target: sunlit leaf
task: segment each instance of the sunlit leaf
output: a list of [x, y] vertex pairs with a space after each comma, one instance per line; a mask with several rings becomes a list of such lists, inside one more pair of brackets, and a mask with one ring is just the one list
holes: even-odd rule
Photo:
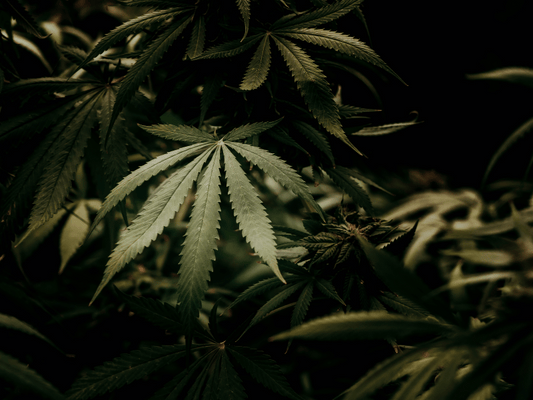
[[266, 122], [258, 122], [244, 125], [234, 129], [224, 136], [224, 141], [230, 141], [235, 142], [235, 141], [244, 139], [261, 133], [272, 128], [279, 123], [282, 119], [278, 119], [278, 120]]
[[143, 129], [150, 133], [163, 138], [192, 144], [197, 143], [215, 142], [213, 136], [202, 130], [191, 126], [183, 125], [160, 124], [158, 125], [153, 125], [149, 126], [139, 125]]
[[273, 230], [265, 209], [256, 191], [246, 176], [239, 163], [235, 157], [227, 147], [223, 145], [224, 157], [224, 165], [230, 199], [235, 216], [243, 235], [254, 251], [265, 261], [283, 283], [285, 280], [279, 270], [276, 257], [276, 244]]
[[120, 271], [123, 267], [145, 248], [150, 245], [169, 223], [171, 219], [179, 209], [196, 180], [213, 149], [203, 153], [176, 172], [161, 184], [156, 192], [148, 199], [136, 218], [123, 234], [113, 251], [107, 264], [103, 279], [96, 291], [91, 302], [97, 297], [100, 292], [116, 273]]
[[187, 333], [192, 333], [194, 322], [198, 318], [202, 300], [207, 289], [212, 269], [212, 262], [215, 258], [216, 242], [218, 234], [220, 215], [220, 146], [217, 146], [212, 159], [209, 163], [198, 185], [197, 198], [194, 204], [181, 255], [179, 275], [180, 275], [178, 299], [180, 310]]
[[189, 44], [187, 48], [187, 54], [191, 59], [199, 55], [203, 52], [206, 32], [205, 19], [204, 15], [200, 15], [196, 20], [192, 32]]
[[258, 47], [251, 60], [243, 80], [240, 86], [240, 90], [253, 90], [259, 87], [263, 84], [267, 77], [270, 65], [270, 36], [266, 34]]

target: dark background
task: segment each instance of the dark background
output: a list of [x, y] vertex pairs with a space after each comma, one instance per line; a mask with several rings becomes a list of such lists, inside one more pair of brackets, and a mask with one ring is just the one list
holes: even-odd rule
[[[434, 170], [449, 175], [451, 186], [480, 187], [481, 179], [491, 157], [507, 136], [533, 115], [532, 102], [533, 90], [505, 82], [471, 81], [465, 76], [510, 66], [533, 67], [531, 16], [533, 15], [533, 2], [524, 0], [443, 2], [379, 0], [363, 2], [363, 9], [369, 28], [374, 49], [407, 83], [408, 87], [391, 82], [385, 91], [381, 91], [385, 118], [391, 122], [409, 120], [408, 112], [417, 111], [422, 124], [394, 134], [377, 138], [358, 138], [354, 141], [369, 157], [369, 162], [378, 167], [394, 168], [405, 165], [416, 168]], [[506, 156], [497, 163], [489, 181], [499, 178], [522, 179], [531, 154], [533, 141], [525, 139], [517, 143]]]

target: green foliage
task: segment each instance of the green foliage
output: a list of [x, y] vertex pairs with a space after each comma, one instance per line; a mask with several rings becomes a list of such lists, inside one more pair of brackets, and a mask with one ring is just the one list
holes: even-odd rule
[[[493, 200], [473, 190], [424, 192], [393, 201], [394, 179], [371, 170], [350, 137], [368, 143], [419, 124], [417, 111], [409, 122], [395, 122], [378, 92], [403, 82], [367, 43], [371, 43], [361, 0], [239, 1], [122, 0], [112, 12], [93, 1], [96, 9], [119, 22], [97, 42], [76, 26], [85, 16], [77, 3], [67, 2], [43, 15], [32, 2], [5, 0], [0, 6], [0, 264], [0, 328], [7, 338], [0, 352], [0, 397], [69, 399], [130, 398], [205, 400], [258, 398], [267, 394], [274, 398], [416, 399], [492, 399], [504, 390], [519, 400], [531, 398], [533, 373], [532, 326], [524, 311], [532, 308], [531, 252], [533, 248], [531, 184], [501, 183], [505, 193]], [[480, 80], [501, 80], [532, 87], [529, 68], [509, 68], [471, 76]], [[508, 138], [490, 161], [485, 179], [503, 153], [531, 130], [530, 119]], [[361, 84], [373, 98], [367, 105], [360, 90]], [[26, 338], [24, 347], [9, 345], [20, 337]], [[117, 285], [113, 293], [104, 289], [110, 281]]]

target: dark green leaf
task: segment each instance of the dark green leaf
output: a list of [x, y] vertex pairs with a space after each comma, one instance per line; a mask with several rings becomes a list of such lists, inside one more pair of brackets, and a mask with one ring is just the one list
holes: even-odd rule
[[228, 348], [229, 353], [241, 366], [247, 372], [257, 381], [267, 388], [292, 399], [302, 400], [290, 387], [280, 369], [272, 359], [265, 353], [261, 351], [245, 347], [233, 346]]
[[121, 387], [145, 376], [168, 364], [173, 362], [185, 356], [185, 345], [167, 345], [162, 347], [156, 346], [150, 347], [139, 350], [135, 350], [130, 353], [121, 355], [113, 360], [107, 362], [91, 371], [74, 382], [71, 389], [67, 392], [68, 400], [81, 400], [88, 399], [107, 392]]
[[52, 151], [54, 155], [49, 158], [39, 185], [30, 217], [30, 226], [21, 241], [32, 231], [48, 221], [63, 205], [72, 185], [72, 180], [83, 155], [86, 145], [91, 133], [91, 129], [96, 118], [96, 109], [101, 93], [97, 92], [87, 99], [76, 108], [72, 109], [54, 129], [52, 134], [61, 134], [61, 139]]
[[270, 50], [270, 35], [265, 35], [258, 47], [252, 58], [240, 87], [241, 90], [253, 90], [258, 88], [263, 84], [267, 77], [270, 66], [271, 57]]
[[35, 336], [41, 339], [57, 349], [57, 347], [47, 338], [34, 328], [28, 324], [12, 316], [7, 315], [3, 314], [0, 314], [0, 328], [13, 329], [24, 333], [30, 335]]
[[216, 58], [231, 57], [240, 54], [245, 51], [252, 47], [258, 41], [263, 38], [264, 34], [257, 34], [246, 38], [242, 41], [237, 40], [226, 43], [209, 48], [205, 52], [198, 56], [194, 58], [194, 60], [209, 59]]
[[205, 17], [201, 14], [196, 20], [193, 28], [192, 33], [186, 54], [191, 58], [198, 56], [203, 52], [204, 47], [206, 30], [205, 21]]
[[334, 286], [330, 281], [323, 279], [316, 279], [315, 284], [315, 285], [322, 293], [331, 298], [339, 302], [343, 305], [345, 306], [346, 305], [344, 301], [340, 297], [337, 293]]
[[249, 287], [236, 298], [228, 307], [228, 309], [233, 308], [238, 304], [243, 301], [245, 301], [277, 288], [284, 285], [277, 277], [273, 277], [260, 281]]
[[203, 125], [205, 117], [210, 106], [215, 99], [223, 85], [221, 74], [214, 72], [207, 76], [202, 90], [201, 103], [201, 111], [200, 115], [199, 128]]
[[455, 322], [455, 318], [442, 300], [436, 297], [429, 297], [430, 290], [418, 277], [403, 267], [403, 265], [393, 256], [382, 250], [378, 250], [371, 244], [360, 236], [356, 236], [365, 254], [371, 263], [378, 277], [394, 292], [402, 296], [407, 298], [420, 306], [425, 308], [435, 316], [439, 316], [450, 322]]
[[418, 220], [409, 230], [396, 238], [389, 243], [385, 246], [383, 248], [391, 254], [401, 259], [402, 259], [408, 247], [413, 239], [418, 225]]
[[40, 31], [39, 27], [32, 16], [18, 0], [4, 0], [4, 4], [9, 11], [12, 17], [29, 33], [40, 39], [45, 39], [50, 35], [43, 36]]
[[303, 289], [296, 303], [291, 319], [291, 328], [300, 325], [303, 321], [307, 313], [310, 304], [313, 297], [313, 282], [309, 282]]
[[115, 294], [123, 301], [126, 302], [134, 313], [144, 318], [148, 321], [168, 331], [180, 334], [183, 334], [183, 327], [179, 320], [179, 314], [176, 308], [166, 303], [163, 303], [155, 299], [143, 297], [137, 297], [126, 295], [114, 286], [113, 286]]
[[324, 135], [319, 131], [314, 128], [310, 125], [304, 122], [294, 120], [293, 123], [297, 130], [301, 132], [305, 136], [320, 150], [325, 154], [333, 165], [335, 165], [334, 157], [332, 152], [328, 141]]
[[0, 379], [10, 383], [10, 385], [15, 385], [26, 391], [30, 391], [41, 398], [55, 400], [63, 400], [64, 396], [54, 387], [40, 375], [26, 365], [22, 363], [15, 358], [0, 351]]
[[12, 102], [14, 97], [35, 96], [78, 88], [82, 88], [86, 85], [94, 85], [101, 86], [101, 82], [93, 80], [71, 79], [68, 80], [64, 78], [35, 78], [22, 80], [6, 85], [0, 95], [0, 102]]
[[220, 364], [219, 380], [216, 389], [218, 393], [217, 399], [224, 400], [243, 400], [247, 398], [240, 378], [237, 372], [234, 368], [226, 352], [224, 352], [221, 357]]
[[274, 35], [270, 35], [274, 40], [293, 76], [298, 88], [302, 95], [312, 114], [325, 129], [332, 134], [340, 139], [355, 151], [361, 154], [349, 140], [344, 132], [340, 123], [340, 118], [337, 106], [333, 99], [333, 94], [323, 73], [315, 62], [299, 47], [290, 41]]
[[358, 184], [347, 170], [346, 168], [340, 167], [336, 168], [326, 168], [324, 169], [333, 181], [337, 185], [354, 200], [357, 205], [361, 207], [370, 215], [374, 215], [374, 211], [370, 199], [364, 189]]
[[432, 315], [428, 311], [419, 305], [402, 296], [393, 293], [387, 292], [383, 292], [377, 299], [384, 304], [406, 316], [421, 317], [427, 317]]
[[159, 60], [171, 45], [183, 31], [190, 22], [190, 17], [186, 17], [172, 24], [151, 43], [131, 69], [128, 72], [121, 84], [113, 110], [110, 125], [111, 128], [119, 114], [131, 99], [140, 85], [148, 75], [155, 67]]
[[120, 41], [126, 38], [130, 35], [135, 34], [151, 27], [152, 26], [157, 26], [182, 13], [191, 9], [191, 6], [179, 6], [168, 9], [148, 13], [127, 21], [110, 32], [103, 37], [89, 54], [83, 63], [79, 65], [78, 70], [82, 68], [93, 59]]

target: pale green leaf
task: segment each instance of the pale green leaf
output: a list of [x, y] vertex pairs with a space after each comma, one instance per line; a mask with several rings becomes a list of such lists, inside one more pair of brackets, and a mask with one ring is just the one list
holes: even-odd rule
[[294, 29], [307, 28], [327, 23], [339, 18], [344, 15], [345, 15], [357, 7], [363, 0], [341, 0], [298, 17], [287, 20], [277, 22], [272, 25], [272, 30], [277, 30], [290, 28]]
[[482, 182], [485, 183], [488, 177], [494, 166], [498, 160], [512, 145], [524, 136], [532, 131], [533, 131], [533, 117], [524, 123], [511, 134], [498, 149], [494, 155], [493, 155], [485, 172]]
[[266, 172], [269, 176], [301, 198], [310, 204], [321, 216], [325, 221], [325, 216], [323, 211], [313, 198], [309, 191], [308, 187], [300, 176], [288, 165], [278, 157], [260, 148], [241, 143], [229, 142], [226, 145], [238, 152], [246, 159]]
[[352, 37], [343, 33], [321, 29], [309, 28], [289, 28], [291, 29], [276, 30], [276, 33], [284, 36], [301, 40], [313, 44], [328, 48], [347, 55], [352, 56], [379, 67], [390, 73], [402, 82], [404, 81], [376, 54], [374, 50], [360, 40]]
[[253, 46], [257, 42], [264, 37], [264, 34], [256, 34], [246, 38], [242, 41], [237, 40], [229, 42], [209, 48], [205, 52], [198, 56], [194, 58], [194, 60], [207, 59], [217, 58], [230, 57], [240, 54]]
[[89, 229], [89, 214], [85, 200], [80, 200], [67, 219], [61, 233], [59, 246], [61, 261], [59, 273], [62, 273], [68, 262], [80, 247], [84, 240]]
[[271, 340], [281, 340], [293, 338], [320, 340], [344, 340], [371, 339], [395, 337], [402, 337], [414, 334], [448, 334], [454, 332], [455, 326], [439, 322], [435, 319], [428, 319], [396, 315], [381, 311], [368, 312], [363, 311], [345, 314], [333, 315], [314, 320], [274, 336]]
[[506, 279], [516, 278], [517, 274], [515, 271], [499, 271], [495, 272], [491, 272], [469, 275], [457, 280], [448, 283], [439, 287], [431, 292], [428, 296], [433, 296], [447, 290], [454, 289], [462, 287], [469, 285], [488, 282]]
[[510, 253], [500, 250], [493, 250], [489, 249], [477, 250], [474, 249], [470, 250], [466, 249], [464, 250], [443, 250], [441, 253], [448, 256], [455, 256], [460, 258], [467, 262], [494, 267], [502, 267], [510, 265], [513, 261], [513, 257]]
[[150, 126], [138, 125], [143, 129], [150, 133], [163, 138], [188, 143], [198, 143], [215, 142], [213, 136], [202, 130], [191, 126], [183, 125], [160, 124]]
[[257, 135], [267, 130], [272, 128], [279, 123], [282, 119], [278, 119], [278, 120], [266, 122], [258, 122], [244, 125], [234, 129], [227, 134], [223, 139], [225, 141], [235, 141], [244, 139], [252, 136]]
[[313, 115], [324, 128], [329, 132], [340, 139], [355, 151], [361, 154], [349, 140], [344, 132], [340, 123], [340, 118], [337, 106], [333, 99], [333, 95], [325, 76], [316, 63], [299, 47], [289, 40], [273, 35], [271, 35], [275, 42], [292, 74], [297, 85], [309, 109]]
[[204, 294], [208, 287], [208, 283], [212, 269], [212, 262], [215, 258], [216, 242], [219, 237], [218, 233], [220, 216], [220, 156], [221, 150], [218, 146], [198, 185], [197, 193], [182, 250], [179, 271], [180, 279], [178, 289], [178, 299], [180, 310], [187, 333], [192, 333], [193, 326], [199, 315], [199, 311]]
[[236, 360], [246, 372], [250, 374], [254, 379], [267, 388], [295, 400], [302, 400], [289, 385], [279, 366], [265, 353], [259, 350], [237, 346], [228, 347], [229, 355]]
[[196, 20], [192, 32], [189, 44], [186, 53], [191, 59], [199, 55], [203, 52], [205, 42], [206, 28], [205, 18], [202, 14], [196, 18]]
[[169, 26], [154, 40], [150, 44], [126, 75], [120, 86], [120, 87], [113, 110], [110, 124], [110, 128], [122, 110], [132, 98], [138, 88], [144, 80], [155, 67], [158, 61], [188, 25], [190, 21], [190, 17], [185, 17], [180, 20], [175, 22]]
[[313, 127], [307, 123], [296, 120], [293, 121], [293, 126], [312, 142], [315, 146], [325, 154], [333, 165], [335, 165], [334, 157], [332, 152], [328, 141], [324, 135]]
[[395, 238], [384, 246], [382, 249], [384, 249], [391, 254], [401, 259], [402, 259], [405, 254], [408, 247], [412, 241], [414, 237], [418, 224], [418, 220], [408, 231]]
[[40, 375], [26, 365], [22, 363], [15, 358], [0, 351], [0, 379], [18, 387], [19, 387], [25, 391], [30, 391], [39, 396], [39, 398], [55, 400], [62, 400], [66, 398], [54, 387]]
[[24, 237], [52, 217], [62, 206], [71, 188], [74, 175], [83, 155], [96, 115], [96, 106], [101, 93], [96, 93], [77, 107], [71, 110], [63, 120], [53, 130], [53, 135], [58, 134], [62, 136], [53, 150], [53, 155], [48, 160], [48, 164], [45, 168], [35, 199], [33, 208], [30, 217], [30, 226]]
[[333, 181], [339, 187], [352, 198], [355, 203], [366, 211], [368, 215], [374, 215], [374, 211], [369, 197], [365, 190], [358, 184], [346, 170], [346, 168], [338, 167], [340, 168], [326, 168], [325, 171]]
[[107, 392], [112, 391], [143, 377], [166, 365], [171, 363], [185, 356], [185, 345], [166, 345], [164, 346], [155, 346], [133, 351], [130, 353], [121, 355], [113, 360], [107, 362], [84, 375], [75, 382], [67, 393], [69, 400], [85, 400]]
[[239, 10], [243, 19], [245, 29], [243, 37], [241, 41], [245, 39], [248, 33], [249, 28], [250, 14], [250, 0], [236, 0]]
[[224, 165], [228, 187], [228, 191], [236, 219], [244, 237], [258, 256], [262, 258], [269, 266], [280, 280], [285, 283], [285, 280], [279, 270], [276, 257], [276, 244], [274, 232], [264, 206], [258, 196], [257, 192], [249, 181], [236, 158], [227, 147], [223, 144], [224, 160]]
[[7, 315], [3, 314], [0, 314], [0, 328], [5, 329], [11, 329], [16, 330], [23, 333], [37, 337], [44, 341], [48, 343], [52, 346], [57, 349], [57, 347], [46, 337], [34, 328], [28, 324], [12, 316]]
[[243, 80], [240, 86], [240, 90], [253, 90], [258, 88], [263, 84], [267, 77], [269, 71], [271, 59], [270, 44], [270, 35], [265, 35], [258, 47], [251, 60]]
[[111, 255], [106, 267], [103, 278], [91, 302], [97, 297], [100, 292], [116, 273], [154, 241], [157, 237], [169, 223], [171, 219], [180, 208], [206, 162], [213, 150], [212, 148], [200, 155], [172, 175], [160, 185], [158, 189], [148, 199], [132, 223], [123, 234]]
[[81, 63], [77, 70], [82, 68], [93, 59], [120, 41], [127, 38], [130, 35], [135, 34], [151, 27], [152, 26], [158, 26], [183, 12], [191, 9], [190, 6], [185, 7], [175, 7], [168, 9], [151, 12], [130, 20], [122, 24], [104, 36], [89, 54], [83, 63]]
[[204, 143], [197, 144], [181, 148], [162, 155], [150, 161], [137, 169], [123, 179], [111, 192], [107, 197], [90, 229], [90, 234], [94, 229], [103, 219], [118, 203], [126, 198], [130, 193], [147, 180], [183, 160], [207, 149], [207, 145]]
[[474, 80], [494, 80], [508, 82], [522, 85], [528, 87], [533, 88], [533, 69], [529, 68], [521, 67], [506, 67], [482, 73], [466, 75], [467, 79]]
[[422, 122], [412, 121], [408, 122], [388, 124], [377, 126], [372, 126], [364, 127], [350, 134], [357, 136], [377, 136], [384, 135], [396, 132], [404, 129], [414, 125], [420, 124]]

